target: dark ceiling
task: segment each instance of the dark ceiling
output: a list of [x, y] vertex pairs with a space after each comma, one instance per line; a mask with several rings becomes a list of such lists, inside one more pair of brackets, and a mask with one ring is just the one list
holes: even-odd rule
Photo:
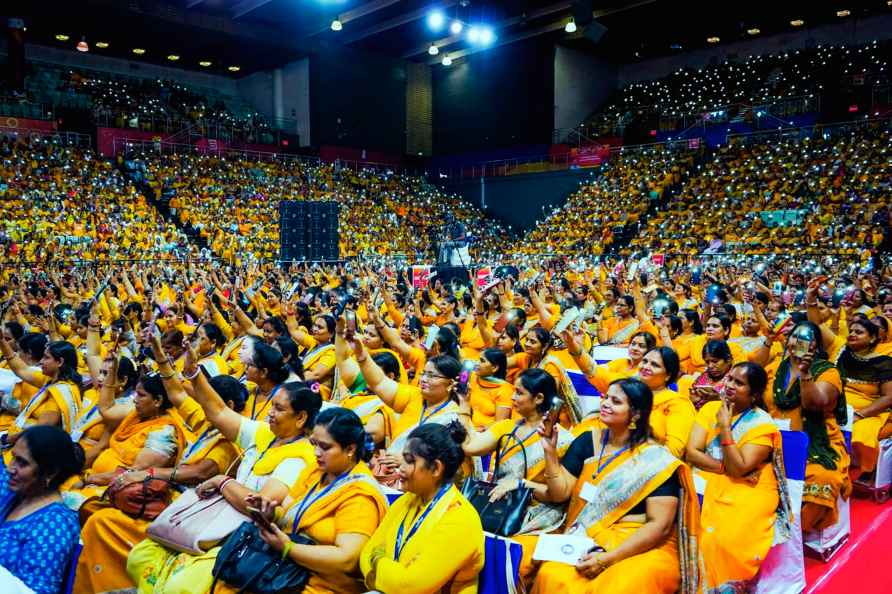
[[[721, 44], [754, 37], [746, 31], [757, 27], [759, 37], [792, 30], [791, 19], [803, 19], [805, 28], [847, 19], [854, 27], [860, 17], [892, 12], [888, 0], [847, 1], [753, 0], [742, 2], [647, 0], [595, 0], [591, 6], [598, 22], [608, 30], [597, 45], [581, 33], [565, 34], [563, 27], [573, 13], [573, 0], [168, 0], [74, 0], [58, 1], [18, 0], [1, 9], [4, 17], [23, 17], [28, 28], [27, 39], [34, 43], [71, 48], [85, 35], [92, 52], [171, 66], [238, 76], [280, 65], [325, 48], [329, 44], [340, 44], [417, 61], [438, 62], [446, 53], [457, 58], [474, 51], [498, 51], [498, 45], [544, 35], [569, 46], [606, 55], [617, 62], [629, 62], [708, 46], [707, 37], [718, 36]], [[447, 32], [433, 33], [427, 27], [425, 16], [433, 7], [440, 7], [448, 19], [457, 18], [467, 23], [485, 23], [493, 27], [497, 39], [491, 48], [481, 50]], [[426, 54], [431, 42], [440, 46], [441, 54], [435, 58]], [[329, 26], [335, 17], [343, 21], [343, 31], [333, 32]], [[136, 46], [147, 50], [141, 57], [131, 53]], [[170, 53], [181, 56], [175, 63], [165, 59]], [[60, 33], [70, 36], [64, 43], [54, 38]], [[105, 40], [110, 46], [102, 50], [94, 44]], [[838, 17], [837, 10], [850, 10], [850, 16]], [[198, 62], [209, 60], [212, 66], [201, 68]], [[229, 66], [239, 66], [239, 72], [229, 72]]]

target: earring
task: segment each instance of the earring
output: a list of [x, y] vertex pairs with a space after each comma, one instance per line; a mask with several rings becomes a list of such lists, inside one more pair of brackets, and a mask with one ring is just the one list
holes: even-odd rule
[[630, 422], [629, 427], [630, 430], [635, 430], [637, 427], [636, 421], [634, 419]]

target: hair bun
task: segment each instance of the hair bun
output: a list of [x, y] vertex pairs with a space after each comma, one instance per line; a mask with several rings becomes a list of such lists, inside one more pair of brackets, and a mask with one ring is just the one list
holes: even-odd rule
[[467, 438], [468, 434], [466, 429], [459, 421], [455, 420], [448, 424], [446, 427], [450, 437], [457, 445], [462, 445]]

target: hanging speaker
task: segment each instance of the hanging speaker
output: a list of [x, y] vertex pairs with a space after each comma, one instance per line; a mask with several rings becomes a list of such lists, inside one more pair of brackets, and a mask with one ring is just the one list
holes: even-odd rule
[[594, 20], [584, 29], [584, 36], [591, 41], [596, 44], [599, 42], [607, 31], [607, 27]]

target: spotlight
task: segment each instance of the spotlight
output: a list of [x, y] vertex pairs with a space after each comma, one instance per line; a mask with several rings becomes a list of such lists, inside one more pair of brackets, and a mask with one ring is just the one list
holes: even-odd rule
[[175, 54], [170, 54], [172, 55], [168, 55], [167, 58], [170, 61], [176, 61], [180, 59], [180, 56]]
[[231, 65], [233, 66], [229, 66], [228, 69], [231, 72], [236, 72], [240, 71], [240, 67], [239, 66]]
[[204, 60], [205, 61], [200, 61], [199, 64], [202, 67], [210, 67], [212, 63], [210, 61]]
[[850, 10], [844, 9], [836, 12], [836, 15], [841, 18], [847, 17], [851, 14]]
[[146, 50], [142, 48], [133, 48], [131, 52], [137, 55], [142, 55], [146, 53]]
[[756, 28], [750, 28], [752, 29], [748, 29], [747, 32], [748, 34], [754, 36], [760, 34], [760, 29]]
[[58, 34], [54, 36], [56, 40], [64, 42], [69, 40], [69, 36], [65, 34]]
[[577, 27], [575, 21], [573, 17], [572, 16], [566, 25], [565, 25], [564, 29], [566, 33], [574, 33], [577, 31]]
[[109, 47], [109, 43], [104, 41], [99, 41], [95, 43], [95, 48], [105, 49]]
[[467, 39], [470, 43], [475, 44], [480, 43], [481, 32], [479, 27], [475, 26], [471, 26], [468, 30], [467, 35]]
[[343, 25], [341, 21], [337, 19], [336, 19], [332, 21], [331, 26], [331, 30], [337, 32], [337, 31], [341, 31], [343, 27]]
[[85, 39], [85, 36], [83, 36], [80, 42], [79, 41], [76, 47], [77, 51], [82, 52], [88, 52], [89, 50], [89, 46]]
[[428, 14], [427, 19], [427, 24], [430, 29], [434, 31], [439, 31], [444, 27], [445, 23], [445, 17], [442, 11], [438, 10], [434, 10]]
[[482, 45], [487, 45], [491, 44], [494, 40], [494, 33], [491, 27], [481, 27], [479, 39]]
[[450, 26], [450, 32], [454, 35], [459, 35], [463, 29], [463, 25], [461, 21], [457, 20], [453, 20]]
[[442, 65], [447, 67], [452, 65], [452, 59], [447, 55], [443, 57], [442, 61]]
[[794, 27], [799, 27], [803, 25], [804, 25], [804, 20], [800, 19], [790, 20], [790, 25]]
[[428, 51], [429, 55], [434, 56], [436, 56], [439, 52], [439, 50], [437, 46], [433, 44], [431, 44]]
[[720, 42], [720, 38], [716, 36], [712, 36], [712, 37], [707, 38], [707, 42], [711, 44], [715, 44]]

